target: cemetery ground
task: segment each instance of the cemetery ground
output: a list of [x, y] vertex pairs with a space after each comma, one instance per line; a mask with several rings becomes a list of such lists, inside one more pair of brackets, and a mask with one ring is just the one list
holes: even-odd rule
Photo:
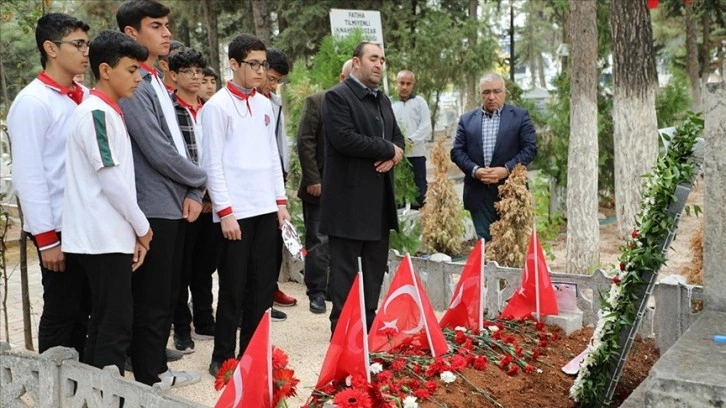
[[[486, 392], [505, 407], [574, 406], [567, 393], [575, 378], [564, 374], [560, 368], [586, 347], [593, 330], [590, 326], [567, 337], [560, 333], [557, 340], [549, 343], [536, 366], [544, 372], [522, 373], [510, 376], [490, 362], [484, 372], [468, 368], [463, 371], [463, 377]], [[289, 314], [286, 321], [272, 323], [272, 343], [289, 354], [289, 366], [300, 380], [297, 397], [288, 400], [289, 407], [300, 407], [311, 393], [324, 358], [330, 336], [328, 314], [316, 315], [309, 312], [304, 285], [293, 282], [281, 283], [281, 289], [298, 299], [298, 306], [280, 309]], [[212, 349], [212, 341], [196, 341], [195, 352], [170, 365], [173, 370], [192, 370], [201, 374], [201, 382], [172, 390], [175, 395], [212, 407], [221, 393], [214, 390], [213, 377], [207, 373]], [[636, 342], [624, 370], [616, 396], [616, 402], [620, 402], [643, 381], [659, 355], [651, 338]], [[680, 221], [677, 236], [668, 254], [667, 264], [661, 272], [661, 278], [667, 275], [680, 273], [691, 261], [690, 239], [703, 218], [684, 213]], [[8, 270], [12, 272], [8, 284], [8, 307], [11, 345], [22, 348], [23, 334], [17, 245], [9, 249]], [[448, 408], [493, 406], [484, 399], [475, 397], [471, 387], [460, 377], [455, 382], [446, 386], [440, 385], [430, 402], [421, 403], [421, 407], [440, 407], [447, 403]], [[37, 350], [37, 327], [42, 305], [42, 290], [35, 249], [29, 243], [28, 260], [34, 344]], [[603, 269], [612, 269], [618, 262], [620, 240], [615, 235], [615, 222], [600, 227], [601, 253], [600, 263]], [[553, 271], [563, 271], [566, 257], [566, 236], [563, 230], [552, 246], [556, 259], [547, 263]], [[700, 177], [687, 200], [689, 205], [703, 205], [703, 182]], [[604, 208], [600, 211], [605, 217], [613, 214], [613, 209]], [[0, 338], [6, 339], [4, 323], [0, 329]], [[168, 347], [174, 347], [171, 340]]]

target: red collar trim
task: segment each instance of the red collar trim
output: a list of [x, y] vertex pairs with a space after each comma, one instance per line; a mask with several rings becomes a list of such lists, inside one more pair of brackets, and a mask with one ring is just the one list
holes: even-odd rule
[[99, 98], [111, 107], [122, 117], [123, 117], [123, 113], [119, 105], [107, 95], [100, 90], [94, 88], [90, 92], [90, 94], [98, 97]]
[[249, 97], [254, 97], [256, 93], [256, 89], [252, 89], [249, 95], [246, 94], [239, 90], [236, 85], [235, 85], [230, 81], [228, 81], [226, 87], [229, 92], [236, 97], [241, 100], [245, 102], [249, 113], [251, 114], [251, 108], [249, 102]]
[[151, 67], [145, 63], [141, 62], [143, 63], [140, 63], [140, 67], [142, 68], [154, 76], [158, 78], [158, 72], [155, 68]]
[[249, 97], [253, 97], [256, 93], [256, 89], [253, 88], [249, 95], [246, 94], [241, 91], [230, 81], [228, 81], [226, 86], [229, 91], [235, 96], [241, 100], [246, 101]]
[[168, 92], [173, 93], [175, 92], [176, 88], [174, 88], [168, 85], [164, 82], [163, 83]]
[[197, 115], [198, 111], [200, 110], [204, 102], [200, 99], [202, 98], [197, 97], [197, 101], [198, 103], [197, 108], [195, 108], [190, 104], [185, 101], [180, 97], [178, 93], [176, 93], [177, 102], [178, 102], [180, 106], [189, 110], [189, 111], [192, 115], [196, 123]]
[[73, 100], [76, 104], [80, 104], [82, 102], [84, 94], [82, 87], [78, 84], [73, 81], [74, 89], [69, 89], [59, 84], [49, 76], [44, 72], [46, 71], [42, 71], [38, 74], [37, 78], [49, 88], [55, 91], [66, 95]]

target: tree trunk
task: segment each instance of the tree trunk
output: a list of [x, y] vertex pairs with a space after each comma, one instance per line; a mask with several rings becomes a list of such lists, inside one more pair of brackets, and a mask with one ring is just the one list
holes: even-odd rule
[[690, 94], [692, 102], [692, 111], [702, 111], [701, 94], [701, 84], [698, 54], [698, 48], [696, 30], [696, 22], [693, 13], [693, 4], [689, 2], [685, 6], [686, 43], [686, 53], [687, 51], [686, 61], [687, 71], [690, 83]]
[[271, 28], [267, 0], [253, 0], [252, 3], [254, 23], [256, 36], [268, 47], [272, 44], [270, 42], [271, 38]]
[[[703, 78], [704, 83], [708, 81], [708, 77], [710, 73], [710, 26], [711, 22], [709, 13], [703, 13], [702, 22], [702, 40], [701, 51], [699, 54], [699, 58], [701, 69], [701, 73], [700, 77]], [[724, 76], [722, 73], [722, 77]]]
[[539, 73], [540, 88], [547, 88], [547, 83], [545, 74], [544, 61], [543, 55], [540, 53], [537, 57]]
[[210, 57], [210, 64], [214, 70], [218, 73], [220, 79], [217, 83], [217, 89], [219, 89], [224, 82], [224, 74], [221, 70], [220, 65], [220, 61], [218, 35], [217, 12], [215, 5], [216, 5], [216, 0], [203, 0], [202, 6], [207, 27], [208, 38]]
[[515, 81], [516, 56], [515, 49], [515, 35], [514, 12], [514, 7], [513, 2], [510, 6], [510, 28], [509, 32], [510, 38], [510, 65], [509, 67], [510, 81], [514, 83]]
[[[466, 93], [467, 97], [465, 108], [465, 112], [475, 108], [478, 104], [477, 100], [479, 95], [477, 73], [470, 73], [465, 74], [467, 87]], [[473, 26], [469, 37], [470, 47], [475, 47], [478, 41], [478, 0], [469, 0], [469, 17], [470, 21]]]
[[597, 175], [598, 171], [598, 127], [597, 82], [598, 77], [597, 56], [596, 0], [570, 0], [569, 32], [578, 40], [572, 43], [570, 78], [570, 133], [568, 159], [567, 192], [567, 272], [582, 274], [598, 264], [600, 248], [599, 239]]
[[612, 41], [613, 69], [613, 119], [616, 215], [618, 220], [618, 237], [625, 239], [632, 231], [640, 203], [641, 176], [649, 171], [656, 160], [658, 141], [657, 124], [655, 108], [655, 97], [658, 86], [653, 47], [651, 21], [645, 0], [611, 0], [611, 21], [610, 22]]
[[0, 88], [2, 91], [2, 100], [4, 105], [9, 110], [10, 102], [8, 92], [5, 72], [4, 68], [4, 64], [1, 53], [0, 55]]

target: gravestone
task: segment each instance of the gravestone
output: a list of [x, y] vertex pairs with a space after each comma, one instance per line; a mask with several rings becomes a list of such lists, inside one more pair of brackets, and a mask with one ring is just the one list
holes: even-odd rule
[[622, 406], [655, 407], [661, 408], [680, 407], [726, 407], [726, 345], [715, 342], [715, 335], [726, 334], [726, 262], [726, 209], [724, 205], [726, 199], [726, 146], [726, 82], [706, 86], [704, 170], [705, 183], [704, 206], [704, 310], [699, 317], [668, 351], [664, 353], [653, 367], [646, 382], [639, 389], [644, 388], [643, 400], [630, 399]]
[[726, 312], [726, 208], [724, 204], [726, 200], [726, 81], [715, 84], [708, 84], [707, 89], [707, 96], [705, 132], [705, 158], [706, 164], [704, 172], [705, 178], [704, 203], [704, 309]]

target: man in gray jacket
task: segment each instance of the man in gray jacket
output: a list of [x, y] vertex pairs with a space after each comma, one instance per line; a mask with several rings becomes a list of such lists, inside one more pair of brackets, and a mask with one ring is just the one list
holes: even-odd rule
[[148, 385], [162, 381], [172, 386], [181, 386], [197, 382], [201, 378], [196, 373], [171, 371], [166, 364], [166, 343], [170, 333], [172, 314], [181, 282], [181, 266], [185, 227], [186, 223], [195, 221], [201, 211], [202, 189], [206, 182], [206, 173], [190, 160], [176, 117], [171, 98], [153, 66], [159, 56], [168, 54], [171, 37], [168, 21], [169, 9], [154, 0], [128, 0], [120, 6], [116, 16], [120, 30], [146, 47], [150, 57], [140, 65], [143, 79], [132, 98], [119, 100], [132, 142], [138, 204], [148, 219], [154, 234], [154, 243], [143, 264], [132, 276], [134, 315], [130, 352], [135, 380]]

